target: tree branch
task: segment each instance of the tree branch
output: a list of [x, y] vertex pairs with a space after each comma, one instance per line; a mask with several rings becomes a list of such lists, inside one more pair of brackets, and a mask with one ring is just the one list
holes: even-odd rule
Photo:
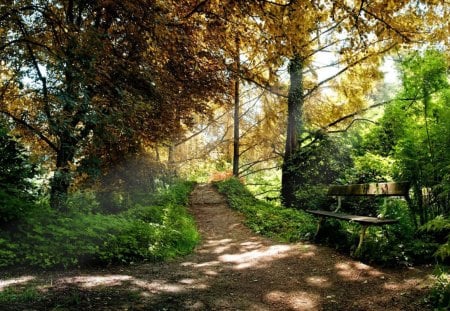
[[361, 10], [374, 18], [383, 24], [389, 29], [393, 31], [398, 35], [406, 42], [410, 42], [412, 40], [409, 38], [397, 29], [388, 23], [383, 19], [379, 17], [375, 14], [362, 7], [361, 6]]
[[339, 130], [329, 131], [326, 133], [339, 133], [346, 132], [355, 122], [362, 121], [371, 123], [375, 124], [379, 124], [378, 123], [372, 120], [371, 120], [364, 118], [356, 118], [355, 120], [354, 118], [346, 128]]
[[60, 151], [59, 150], [57, 146], [48, 138], [40, 131], [28, 123], [24, 120], [15, 116], [9, 112], [4, 110], [0, 110], [0, 114], [1, 113], [5, 115], [15, 121], [16, 123], [25, 127], [40, 138], [42, 140], [52, 149], [56, 152]]
[[190, 18], [190, 17], [196, 13], [200, 13], [202, 9], [206, 4], [209, 0], [205, 0], [201, 1], [186, 15], [183, 17], [186, 19]]
[[275, 166], [267, 168], [263, 168], [253, 171], [250, 172], [246, 174], [240, 175], [240, 177], [245, 177], [256, 173], [259, 172], [269, 170], [278, 169], [281, 167], [278, 165], [276, 166]]
[[394, 48], [397, 44], [395, 43], [389, 46], [383, 50], [374, 54], [370, 54], [363, 57], [351, 63], [347, 66], [339, 71], [335, 74], [321, 81], [312, 88], [307, 91], [303, 96], [305, 98], [309, 96], [323, 85], [328, 82], [334, 79], [350, 69], [354, 67], [364, 61], [376, 55], [380, 55], [385, 53]]

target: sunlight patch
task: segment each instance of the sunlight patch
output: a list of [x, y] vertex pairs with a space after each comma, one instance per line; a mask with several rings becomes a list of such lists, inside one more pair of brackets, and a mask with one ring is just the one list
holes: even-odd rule
[[299, 258], [308, 258], [313, 257], [317, 254], [316, 253], [312, 251], [307, 251], [309, 252], [303, 253], [299, 256], [301, 257]]
[[223, 239], [219, 240], [208, 240], [207, 243], [208, 245], [213, 246], [217, 246], [227, 244], [232, 242], [234, 240], [230, 239]]
[[411, 278], [413, 279], [407, 279], [400, 283], [401, 282], [389, 282], [384, 284], [384, 288], [390, 290], [397, 291], [401, 290], [405, 290], [416, 287], [422, 282], [423, 282], [423, 280], [415, 278]]
[[7, 287], [12, 285], [16, 285], [28, 282], [35, 279], [37, 277], [31, 276], [21, 276], [23, 277], [14, 278], [6, 280], [0, 280], [0, 291], [2, 291]]
[[193, 265], [197, 268], [208, 267], [220, 265], [221, 262], [219, 261], [209, 261], [211, 262], [206, 262]]
[[208, 288], [208, 286], [202, 283], [198, 283], [195, 279], [184, 279], [178, 282], [182, 284], [176, 284], [168, 283], [163, 280], [158, 280], [150, 282], [142, 281], [144, 280], [133, 279], [131, 283], [136, 286], [147, 291], [147, 293], [153, 294], [164, 293], [182, 293], [187, 291], [191, 289], [198, 289], [202, 290]]
[[292, 247], [288, 245], [274, 245], [262, 250], [255, 250], [247, 252], [235, 254], [226, 254], [219, 257], [219, 260], [223, 262], [232, 263], [236, 264], [236, 269], [243, 269], [255, 266], [262, 263], [274, 260], [275, 258], [278, 259], [288, 256], [288, 252], [292, 250]]
[[132, 277], [127, 275], [107, 275], [105, 276], [83, 276], [69, 277], [61, 279], [64, 283], [73, 283], [85, 288], [90, 288], [98, 286], [121, 286], [124, 281], [128, 281], [132, 279]]
[[317, 310], [318, 306], [319, 296], [305, 292], [289, 292], [289, 293], [278, 291], [272, 291], [265, 295], [264, 300], [269, 303], [275, 303], [285, 305], [286, 309], [305, 310]]
[[191, 284], [195, 283], [195, 280], [193, 279], [181, 279], [179, 282], [179, 283], [184, 284], [190, 285]]
[[140, 288], [144, 289], [152, 293], [158, 293], [162, 292], [171, 293], [179, 293], [185, 291], [186, 289], [184, 286], [176, 284], [169, 284], [164, 281], [158, 281], [148, 282], [140, 280], [133, 280], [132, 283]]
[[227, 245], [223, 246], [220, 246], [216, 247], [213, 251], [214, 254], [219, 254], [223, 253], [229, 249], [230, 249], [232, 245]]
[[335, 265], [335, 267], [338, 271], [337, 272], [338, 275], [348, 280], [352, 281], [356, 281], [370, 277], [378, 277], [383, 275], [383, 273], [365, 264], [358, 262], [340, 262]]
[[312, 276], [306, 278], [306, 282], [310, 285], [323, 288], [330, 287], [331, 285], [331, 283], [327, 277], [319, 276]]

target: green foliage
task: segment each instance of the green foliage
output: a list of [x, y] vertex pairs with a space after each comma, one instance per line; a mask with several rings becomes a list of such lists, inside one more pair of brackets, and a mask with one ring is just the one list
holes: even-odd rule
[[97, 198], [97, 194], [92, 190], [79, 190], [74, 192], [68, 197], [67, 204], [68, 210], [74, 213], [81, 213], [85, 214], [94, 213], [100, 213], [101, 211], [100, 204]]
[[36, 175], [36, 167], [29, 160], [28, 154], [22, 146], [11, 136], [7, 132], [0, 124], [0, 187], [12, 194], [19, 194], [23, 196], [27, 193], [30, 194], [34, 189], [31, 179]]
[[[412, 53], [402, 62], [400, 67], [403, 78], [403, 88], [399, 95], [399, 99], [388, 108], [381, 122], [384, 128], [391, 126], [390, 130], [395, 134], [391, 153], [395, 161], [394, 172], [398, 179], [408, 180], [413, 183], [415, 211], [420, 218], [421, 224], [442, 213], [447, 214], [450, 210], [448, 196], [445, 192], [446, 185], [445, 176], [449, 173], [450, 161], [450, 122], [449, 115], [450, 99], [448, 95], [450, 90], [447, 78], [447, 72], [448, 64], [443, 54], [437, 51], [429, 50], [421, 54], [417, 53]], [[425, 187], [429, 188], [428, 193], [432, 205], [428, 210], [423, 204], [423, 191]], [[404, 100], [406, 98], [415, 100]]]
[[450, 220], [448, 217], [444, 217], [441, 215], [421, 226], [420, 230], [422, 231], [430, 232], [434, 234], [435, 239], [441, 243], [438, 249], [434, 255], [443, 260], [450, 258]]
[[17, 259], [18, 243], [13, 241], [9, 235], [7, 233], [0, 231], [0, 267], [11, 265], [15, 263]]
[[10, 193], [7, 189], [0, 189], [0, 228], [4, 227], [9, 226], [14, 222], [21, 218], [25, 217], [31, 208], [32, 204], [27, 199], [20, 196], [14, 195]]
[[277, 205], [281, 204], [279, 196], [280, 192], [281, 182], [281, 170], [275, 169], [265, 170], [251, 174], [245, 177], [245, 184], [249, 191], [254, 194], [256, 198], [268, 201], [272, 203]]
[[348, 178], [353, 180], [352, 182], [356, 183], [375, 182], [381, 182], [393, 179], [392, 178], [392, 170], [393, 160], [387, 157], [384, 157], [380, 155], [371, 153], [372, 152], [366, 152], [363, 156], [354, 156], [354, 165], [352, 175], [354, 176]]
[[216, 183], [218, 190], [226, 196], [231, 207], [243, 213], [246, 217], [246, 225], [256, 232], [283, 241], [296, 241], [310, 237], [316, 228], [315, 221], [310, 215], [298, 210], [280, 207], [258, 200], [242, 185], [238, 179], [233, 178], [228, 180]]
[[[188, 196], [194, 184], [181, 182], [155, 195], [149, 195], [148, 201], [158, 205], [144, 205], [136, 204], [126, 212], [114, 215], [95, 214], [91, 212], [98, 204], [88, 195], [90, 207], [81, 207], [69, 214], [62, 214], [52, 209], [47, 205], [35, 206], [26, 219], [22, 219], [14, 232], [0, 232], [0, 266], [9, 266], [15, 264], [37, 266], [45, 268], [59, 266], [67, 267], [92, 263], [129, 263], [146, 260], [162, 260], [189, 253], [199, 240], [194, 221], [187, 212], [185, 207], [188, 201]], [[70, 202], [75, 206], [86, 202], [86, 197], [77, 194]]]
[[447, 270], [440, 266], [438, 266], [435, 271], [436, 281], [429, 294], [427, 300], [429, 300], [433, 306], [435, 310], [439, 311], [450, 310], [450, 276]]
[[431, 262], [433, 258], [433, 254], [439, 246], [427, 236], [423, 235], [419, 236], [416, 235], [415, 227], [411, 218], [411, 214], [405, 201], [394, 199], [390, 199], [385, 205], [381, 205], [378, 211], [378, 215], [392, 219], [397, 219], [398, 223], [386, 226], [369, 228], [366, 240], [363, 246], [363, 259], [368, 261], [375, 262], [386, 265], [398, 264], [403, 265], [410, 265]]
[[[367, 262], [373, 262], [384, 265], [408, 265], [431, 262], [433, 258], [433, 254], [436, 250], [438, 246], [432, 239], [423, 235], [417, 237], [414, 225], [411, 219], [411, 215], [406, 202], [396, 199], [390, 199], [385, 204], [381, 204], [375, 209], [374, 214], [393, 219], [397, 219], [398, 223], [381, 227], [371, 226], [367, 229], [365, 238], [359, 258]], [[347, 253], [354, 252], [359, 240], [361, 226], [356, 223], [328, 219], [322, 226], [318, 239], [327, 244]]]
[[10, 136], [0, 123], [0, 227], [25, 216], [30, 207], [30, 202], [33, 198], [35, 190], [31, 180], [37, 173], [35, 166], [31, 163], [25, 150], [14, 138]]
[[[103, 168], [104, 171], [101, 175], [101, 161], [86, 160], [79, 169], [79, 173], [89, 174], [91, 182], [95, 183], [98, 189], [96, 193], [97, 199], [100, 204], [99, 209], [105, 213], [118, 213], [130, 208], [133, 204], [142, 200], [148, 200], [148, 192], [155, 193], [162, 188], [169, 184], [173, 184], [171, 173], [165, 167], [162, 163], [152, 160], [152, 155], [143, 153], [145, 154], [127, 155], [118, 163], [113, 163], [112, 167], [108, 166]], [[98, 172], [91, 176], [91, 172]]]
[[287, 168], [293, 178], [292, 191], [295, 196], [292, 207], [300, 209], [319, 209], [324, 208], [329, 205], [329, 201], [326, 195], [326, 186], [331, 183], [342, 177], [345, 170], [351, 163], [348, 147], [344, 139], [327, 137], [321, 137], [314, 140], [307, 145], [301, 147], [292, 158]]
[[315, 185], [311, 184], [305, 184], [296, 191], [295, 194], [297, 204], [303, 208], [301, 209], [323, 209], [327, 210], [331, 205], [331, 199], [327, 196], [327, 192], [328, 186], [324, 184], [319, 184]]
[[34, 287], [28, 286], [25, 288], [18, 289], [16, 288], [7, 288], [1, 291], [0, 292], [0, 305], [5, 305], [15, 303], [23, 303], [36, 302], [40, 301], [42, 297], [42, 293], [41, 293]]

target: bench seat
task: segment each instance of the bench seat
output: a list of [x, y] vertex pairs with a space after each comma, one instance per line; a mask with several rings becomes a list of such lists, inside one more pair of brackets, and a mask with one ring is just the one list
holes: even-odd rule
[[329, 211], [317, 210], [306, 210], [308, 213], [320, 216], [331, 217], [333, 218], [347, 220], [357, 222], [361, 224], [373, 225], [377, 226], [378, 225], [380, 226], [386, 224], [391, 224], [399, 222], [397, 221], [399, 220], [391, 219], [386, 219], [374, 217], [355, 215], [339, 213]]
[[354, 254], [358, 257], [361, 253], [362, 246], [366, 232], [366, 229], [370, 226], [380, 226], [398, 223], [398, 220], [373, 217], [358, 215], [354, 215], [336, 212], [341, 208], [341, 197], [395, 197], [402, 196], [409, 202], [409, 194], [410, 182], [386, 182], [384, 183], [351, 184], [347, 185], [333, 185], [329, 186], [327, 195], [339, 198], [338, 199], [338, 207], [334, 212], [322, 210], [306, 210], [306, 212], [319, 217], [319, 220], [315, 236], [317, 237], [322, 223], [326, 217], [349, 221], [357, 222], [361, 227], [359, 242]]

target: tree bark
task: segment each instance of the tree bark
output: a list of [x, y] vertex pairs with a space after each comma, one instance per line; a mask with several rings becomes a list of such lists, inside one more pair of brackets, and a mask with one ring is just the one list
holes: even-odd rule
[[236, 46], [235, 63], [236, 68], [234, 88], [234, 127], [233, 150], [233, 176], [238, 177], [239, 175], [239, 162], [240, 154], [239, 150], [240, 144], [240, 131], [239, 127], [240, 123], [240, 97], [239, 86], [240, 56], [240, 51], [239, 46], [240, 42], [238, 34], [236, 37], [235, 42]]
[[63, 212], [67, 212], [67, 197], [69, 188], [72, 181], [72, 178], [69, 164], [74, 160], [77, 141], [71, 137], [68, 133], [61, 135], [59, 148], [57, 152], [56, 161], [56, 168], [50, 182], [50, 206], [54, 209]]
[[290, 86], [288, 96], [288, 106], [287, 129], [285, 150], [282, 168], [282, 176], [281, 195], [282, 201], [285, 206], [290, 207], [293, 205], [295, 197], [294, 193], [295, 189], [295, 172], [291, 169], [293, 157], [298, 147], [298, 142], [302, 127], [302, 118], [301, 114], [303, 103], [303, 63], [301, 58], [299, 55], [295, 55], [290, 61], [289, 67], [290, 81]]

